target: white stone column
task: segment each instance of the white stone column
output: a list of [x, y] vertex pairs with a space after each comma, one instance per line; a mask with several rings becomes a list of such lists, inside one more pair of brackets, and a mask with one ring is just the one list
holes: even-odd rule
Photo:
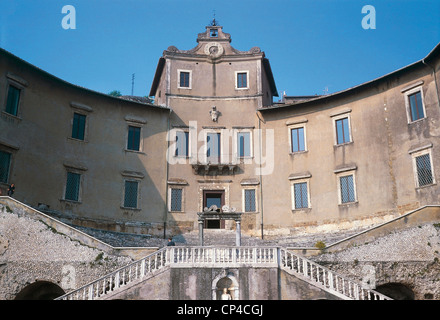
[[241, 221], [237, 220], [236, 221], [236, 246], [241, 246]]
[[198, 220], [199, 226], [199, 245], [202, 246], [204, 245], [203, 232], [203, 230], [204, 220]]

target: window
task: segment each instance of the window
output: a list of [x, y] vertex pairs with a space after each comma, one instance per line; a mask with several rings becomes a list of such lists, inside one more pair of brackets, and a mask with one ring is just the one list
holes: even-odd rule
[[218, 163], [220, 162], [221, 150], [221, 134], [219, 133], [207, 133], [207, 161], [209, 162]]
[[433, 185], [436, 183], [435, 178], [431, 152], [432, 148], [432, 144], [430, 143], [425, 145], [417, 147], [409, 151], [412, 157], [413, 164], [414, 176], [416, 188]]
[[85, 132], [85, 130], [86, 116], [82, 114], [76, 113], [74, 113], [73, 123], [72, 128], [72, 138], [80, 140], [84, 140]]
[[405, 104], [407, 113], [408, 123], [420, 120], [426, 118], [426, 112], [424, 104], [424, 99], [422, 87], [424, 81], [422, 80], [405, 87], [401, 91], [404, 95]]
[[124, 202], [123, 206], [126, 208], [137, 208], [138, 202], [138, 181], [132, 181], [126, 180], [125, 183]]
[[422, 100], [421, 91], [416, 92], [408, 95], [409, 108], [410, 108], [411, 121], [415, 121], [421, 119], [425, 117], [424, 113], [424, 109]]
[[237, 156], [241, 158], [247, 157], [251, 157], [251, 133], [249, 132], [238, 132], [237, 135]]
[[236, 84], [235, 82], [236, 89], [247, 89], [248, 87], [248, 72], [246, 71], [240, 71], [235, 73], [236, 75]]
[[340, 200], [341, 204], [353, 202], [357, 201], [356, 200], [355, 190], [354, 179], [354, 175], [352, 174], [350, 175], [340, 176], [339, 178], [340, 190]]
[[309, 207], [308, 194], [308, 183], [306, 182], [301, 182], [297, 183], [294, 183], [293, 185], [294, 205], [294, 209], [308, 208]]
[[8, 183], [9, 178], [9, 174], [11, 158], [11, 153], [6, 152], [4, 151], [0, 151], [0, 183]]
[[128, 134], [127, 149], [130, 150], [136, 151], [140, 151], [140, 138], [141, 128], [139, 127], [133, 126], [129, 126], [128, 129]]
[[7, 98], [6, 107], [5, 111], [10, 114], [16, 116], [18, 115], [18, 109], [20, 97], [20, 94], [21, 90], [13, 85], [9, 85]]
[[180, 87], [189, 87], [189, 80], [190, 76], [189, 72], [181, 72], [180, 75]]
[[191, 89], [192, 74], [191, 70], [178, 70], [178, 88], [185, 89]]
[[292, 210], [303, 210], [311, 207], [310, 194], [309, 187], [311, 175], [309, 171], [306, 172], [294, 173], [288, 176], [291, 184], [291, 196]]
[[170, 191], [170, 211], [180, 212], [183, 211], [182, 208], [182, 199], [183, 189], [179, 188], [171, 188]]
[[305, 142], [304, 127], [297, 127], [299, 128], [294, 128], [290, 129], [291, 135], [291, 152], [298, 152], [305, 151]]
[[65, 195], [64, 199], [67, 200], [75, 201], [79, 201], [80, 182], [81, 178], [81, 174], [76, 173], [72, 172], [67, 172], [67, 179], [66, 184]]
[[418, 185], [419, 187], [427, 185], [433, 184], [434, 179], [433, 178], [433, 171], [432, 171], [430, 155], [431, 154], [427, 153], [416, 157], [415, 158], [417, 174], [417, 179]]
[[176, 131], [176, 143], [175, 156], [189, 157], [189, 132], [181, 131]]
[[244, 206], [245, 212], [255, 212], [256, 210], [256, 190], [254, 189], [245, 189], [244, 192]]
[[341, 144], [350, 142], [351, 141], [350, 136], [349, 117], [344, 117], [346, 118], [337, 119], [335, 120], [336, 132], [336, 140], [337, 144]]

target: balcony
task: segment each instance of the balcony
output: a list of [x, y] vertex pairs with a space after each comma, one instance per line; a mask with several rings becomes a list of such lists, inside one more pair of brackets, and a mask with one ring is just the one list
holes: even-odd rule
[[194, 174], [199, 175], [232, 175], [236, 172], [239, 167], [238, 164], [226, 163], [212, 163], [210, 162], [206, 163], [202, 163], [198, 162], [198, 163], [192, 165], [193, 170]]

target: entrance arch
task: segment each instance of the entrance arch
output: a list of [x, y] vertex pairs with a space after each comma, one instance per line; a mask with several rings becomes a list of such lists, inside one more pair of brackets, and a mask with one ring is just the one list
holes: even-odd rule
[[395, 300], [414, 300], [415, 296], [413, 290], [407, 286], [403, 284], [399, 283], [388, 283], [379, 286], [374, 290], [385, 295]]
[[28, 285], [19, 292], [15, 298], [15, 300], [52, 300], [66, 293], [64, 291], [61, 287], [51, 282], [47, 281], [37, 281], [29, 285]]

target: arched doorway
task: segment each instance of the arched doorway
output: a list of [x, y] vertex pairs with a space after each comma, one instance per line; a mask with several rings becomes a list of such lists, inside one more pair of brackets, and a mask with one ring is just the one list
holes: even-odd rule
[[374, 290], [385, 295], [395, 300], [414, 300], [414, 292], [407, 286], [403, 284], [399, 283], [388, 283], [379, 286]]
[[15, 300], [52, 300], [66, 293], [63, 289], [57, 285], [48, 281], [37, 281], [27, 286], [20, 291], [15, 298]]

